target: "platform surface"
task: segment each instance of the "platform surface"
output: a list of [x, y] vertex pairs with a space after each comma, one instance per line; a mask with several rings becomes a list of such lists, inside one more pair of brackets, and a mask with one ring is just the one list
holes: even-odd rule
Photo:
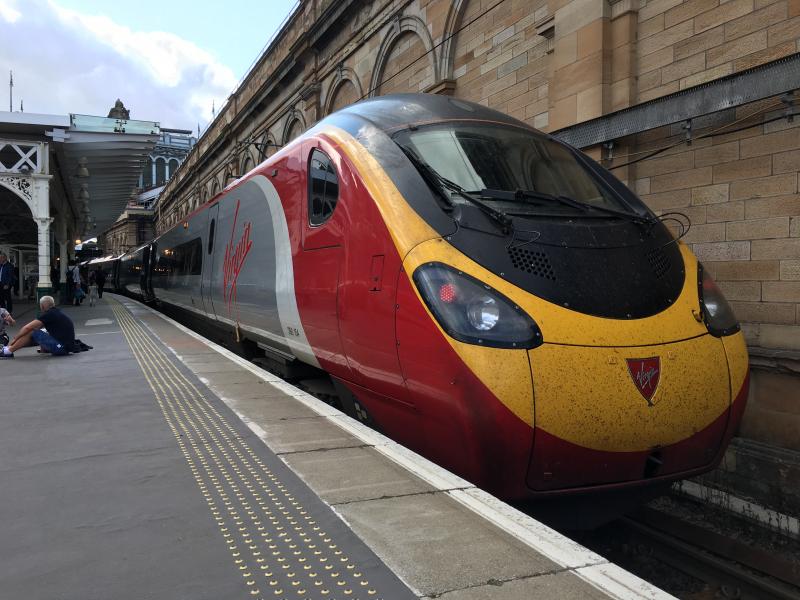
[[[63, 308], [75, 323], [77, 336], [95, 349], [65, 358], [39, 354], [32, 347], [19, 351], [14, 359], [0, 361], [0, 598], [84, 600], [105, 599], [350, 598], [396, 600], [437, 597], [452, 600], [563, 598], [661, 598], [667, 595], [312, 397], [130, 299], [107, 294], [98, 305]], [[35, 316], [29, 310], [17, 326]]]

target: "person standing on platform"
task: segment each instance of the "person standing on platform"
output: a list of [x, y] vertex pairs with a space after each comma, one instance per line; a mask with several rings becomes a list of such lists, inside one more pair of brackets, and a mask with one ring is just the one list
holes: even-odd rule
[[7, 257], [4, 253], [0, 252], [0, 308], [4, 308], [10, 312], [14, 311], [13, 310], [12, 289], [14, 280], [14, 275], [13, 266], [8, 261]]
[[94, 306], [98, 297], [98, 287], [96, 279], [98, 271], [90, 271], [88, 277], [88, 286], [89, 290], [88, 295], [90, 308]]
[[86, 293], [83, 291], [79, 266], [76, 262], [71, 271], [73, 287], [73, 302], [76, 307], [81, 304]]
[[60, 293], [60, 269], [55, 266], [56, 262], [53, 262], [53, 266], [51, 266], [50, 275], [51, 282], [53, 289], [56, 294]]
[[[40, 315], [38, 319], [34, 319], [23, 327], [9, 345], [3, 347], [0, 351], [0, 359], [9, 358], [14, 358], [14, 352], [22, 348], [33, 345], [39, 345], [42, 352], [58, 356], [67, 355], [75, 346], [74, 325], [68, 316], [55, 307], [55, 302], [52, 296], [43, 296], [40, 301]], [[41, 331], [44, 327], [48, 331]]]
[[12, 286], [14, 295], [19, 295], [20, 277], [20, 273], [19, 268], [16, 264], [12, 263], [13, 275], [14, 278]]
[[97, 269], [95, 276], [95, 280], [97, 285], [98, 297], [102, 299], [103, 293], [104, 285], [106, 281], [106, 276], [102, 269]]

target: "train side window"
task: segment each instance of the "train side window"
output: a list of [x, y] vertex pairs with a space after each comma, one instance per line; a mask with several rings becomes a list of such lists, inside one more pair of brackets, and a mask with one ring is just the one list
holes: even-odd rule
[[314, 149], [310, 155], [309, 164], [309, 178], [308, 201], [309, 224], [313, 227], [324, 224], [333, 215], [338, 199], [338, 177], [330, 158], [322, 151]]
[[208, 247], [207, 254], [211, 254], [213, 250], [214, 235], [215, 229], [215, 219], [212, 219], [209, 228], [209, 232]]

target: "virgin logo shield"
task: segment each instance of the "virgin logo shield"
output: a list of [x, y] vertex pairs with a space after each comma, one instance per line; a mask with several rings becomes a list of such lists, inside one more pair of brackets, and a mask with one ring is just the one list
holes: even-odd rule
[[628, 370], [631, 377], [636, 387], [645, 399], [649, 406], [653, 406], [652, 398], [657, 388], [660, 377], [660, 357], [649, 357], [651, 358], [626, 359]]

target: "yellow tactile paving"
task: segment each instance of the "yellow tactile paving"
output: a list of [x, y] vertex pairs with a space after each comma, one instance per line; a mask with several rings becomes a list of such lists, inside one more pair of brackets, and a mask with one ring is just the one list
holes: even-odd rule
[[162, 350], [120, 304], [114, 300], [112, 308], [133, 353], [144, 374], [229, 550], [235, 567], [241, 574], [252, 598], [318, 599], [378, 598], [378, 592], [352, 560], [340, 549], [335, 539], [320, 527], [317, 522], [188, 378], [181, 373]]

